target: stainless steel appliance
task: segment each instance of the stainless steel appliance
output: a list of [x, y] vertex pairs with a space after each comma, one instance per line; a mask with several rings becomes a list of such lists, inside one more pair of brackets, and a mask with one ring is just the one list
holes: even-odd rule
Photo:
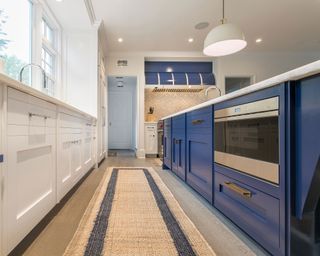
[[241, 105], [231, 107], [215, 111], [215, 118], [214, 139], [215, 147], [214, 156], [215, 162], [222, 165], [244, 173], [279, 185], [279, 101], [278, 97], [274, 97]]
[[159, 120], [157, 125], [158, 139], [158, 156], [161, 160], [163, 157], [163, 136], [164, 122], [163, 120]]

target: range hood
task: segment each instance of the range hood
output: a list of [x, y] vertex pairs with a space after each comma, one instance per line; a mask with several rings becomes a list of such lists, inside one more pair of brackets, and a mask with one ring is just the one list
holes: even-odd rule
[[145, 61], [145, 79], [146, 87], [153, 88], [155, 92], [198, 92], [210, 86], [215, 85], [215, 77], [212, 71], [213, 67], [212, 62], [167, 62], [149, 61]]

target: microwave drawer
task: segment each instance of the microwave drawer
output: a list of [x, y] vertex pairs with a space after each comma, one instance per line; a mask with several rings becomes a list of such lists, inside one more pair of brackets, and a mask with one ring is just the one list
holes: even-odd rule
[[215, 179], [214, 192], [215, 199], [214, 203], [216, 207], [241, 228], [255, 240], [272, 253], [280, 252], [280, 201], [277, 199], [243, 183], [222, 174], [215, 172]]

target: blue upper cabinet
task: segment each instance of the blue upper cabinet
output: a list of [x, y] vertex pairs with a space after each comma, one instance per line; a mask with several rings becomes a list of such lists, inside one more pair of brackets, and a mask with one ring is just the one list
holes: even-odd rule
[[152, 85], [156, 85], [159, 84], [158, 73], [154, 72], [150, 72], [145, 74], [146, 84]]
[[213, 72], [213, 62], [169, 62], [149, 61], [145, 61], [145, 76], [147, 85], [211, 85], [215, 85], [215, 78]]
[[176, 85], [186, 85], [187, 83], [187, 74], [185, 73], [173, 73], [175, 84]]

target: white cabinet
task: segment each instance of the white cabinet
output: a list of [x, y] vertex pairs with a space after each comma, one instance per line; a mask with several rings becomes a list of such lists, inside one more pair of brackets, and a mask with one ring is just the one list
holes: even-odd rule
[[4, 188], [3, 190], [4, 182], [3, 163], [4, 146], [3, 127], [4, 123], [3, 118], [3, 95], [4, 87], [0, 87], [0, 136], [0, 255], [4, 255], [3, 233], [3, 208]]
[[9, 88], [8, 91], [7, 116], [7, 156], [7, 167], [5, 187], [6, 196], [4, 206], [6, 209], [4, 218], [6, 225], [5, 229], [8, 251], [14, 248], [52, 208], [56, 202], [56, 106], [52, 104], [16, 90]]
[[83, 156], [82, 147], [83, 142], [82, 135], [82, 119], [75, 114], [67, 112], [68, 111], [63, 112], [59, 111], [59, 120], [58, 145], [59, 143], [58, 152], [58, 158], [57, 181], [57, 193], [58, 201], [60, 201], [67, 193], [79, 180], [82, 176], [82, 160]]
[[105, 72], [104, 59], [100, 50], [98, 56], [99, 56], [98, 75], [98, 119], [97, 128], [98, 132], [97, 137], [98, 141], [97, 142], [97, 152], [98, 162], [105, 158], [106, 152], [106, 135], [105, 137], [106, 131], [106, 81]]
[[95, 163], [94, 144], [95, 128], [93, 119], [87, 118], [67, 110], [61, 110], [59, 113], [59, 117], [58, 148], [58, 158], [57, 181], [57, 196], [59, 202], [82, 177], [92, 168]]
[[94, 120], [85, 120], [84, 124], [83, 135], [83, 157], [84, 169], [87, 170], [91, 168], [94, 161], [94, 152], [93, 154], [94, 146], [93, 147], [94, 140], [94, 133], [93, 128], [94, 130], [93, 121]]
[[145, 150], [146, 154], [157, 154], [158, 149], [157, 142], [158, 144], [157, 135], [157, 123], [155, 122], [146, 122], [145, 125]]
[[7, 255], [42, 219], [74, 186], [96, 163], [96, 119], [87, 115], [73, 111], [68, 108], [56, 105], [31, 95], [9, 87], [0, 85], [0, 155], [4, 154], [4, 163], [0, 163], [0, 255]]

